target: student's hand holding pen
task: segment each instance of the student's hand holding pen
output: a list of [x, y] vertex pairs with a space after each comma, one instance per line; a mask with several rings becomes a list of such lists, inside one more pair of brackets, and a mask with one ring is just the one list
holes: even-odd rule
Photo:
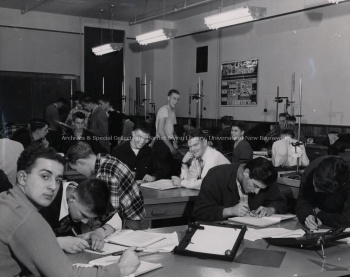
[[77, 253], [82, 252], [82, 251], [90, 246], [88, 242], [82, 238], [76, 237], [68, 236], [66, 237], [57, 237], [58, 244], [60, 245], [61, 249], [62, 249], [66, 252], [71, 253]]
[[232, 208], [232, 212], [234, 216], [237, 216], [242, 217], [248, 214], [249, 212], [249, 207], [248, 203], [245, 203], [241, 202], [239, 203], [233, 207]]
[[135, 272], [138, 267], [139, 267], [140, 263], [139, 257], [135, 251], [136, 249], [136, 247], [131, 247], [125, 251], [121, 257], [118, 264], [119, 268], [120, 268], [121, 276], [127, 276]]
[[[99, 250], [103, 249], [104, 245], [104, 232], [101, 228], [99, 228], [95, 230], [95, 231], [84, 234], [83, 239], [89, 242], [90, 244], [90, 248], [93, 250]], [[102, 232], [100, 231], [102, 230]]]
[[318, 210], [314, 209], [312, 214], [307, 217], [305, 221], [305, 225], [308, 229], [313, 230], [318, 230], [319, 228], [322, 224], [321, 220], [318, 218], [317, 217], [317, 211]]

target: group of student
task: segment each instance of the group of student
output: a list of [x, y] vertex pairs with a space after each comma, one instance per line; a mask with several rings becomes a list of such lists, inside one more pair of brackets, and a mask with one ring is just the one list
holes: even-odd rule
[[[147, 123], [136, 124], [133, 129], [131, 139], [113, 149], [111, 154], [95, 152], [89, 144], [81, 140], [69, 146], [65, 154], [65, 159], [45, 143], [34, 143], [25, 148], [19, 155], [14, 186], [0, 194], [0, 270], [1, 276], [24, 276], [28, 271], [37, 276], [125, 276], [135, 271], [140, 263], [134, 248], [125, 251], [118, 263], [105, 267], [81, 268], [72, 265], [64, 252], [77, 253], [87, 248], [98, 250], [103, 247], [105, 238], [123, 227], [135, 229], [140, 228], [139, 224], [146, 214], [143, 204], [143, 198], [136, 181], [148, 182], [164, 178], [171, 179], [174, 185], [199, 190], [192, 214], [193, 220], [210, 221], [219, 221], [232, 217], [250, 214], [259, 217], [287, 213], [286, 198], [281, 194], [277, 182], [277, 172], [271, 161], [264, 158], [252, 159], [250, 150], [242, 144], [245, 130], [241, 123], [234, 123], [231, 127], [231, 133], [235, 143], [233, 151], [241, 144], [241, 151], [246, 158], [240, 158], [229, 161], [223, 154], [212, 147], [206, 134], [197, 128], [188, 134], [187, 141], [188, 151], [183, 155], [177, 143], [174, 128], [176, 121], [175, 109], [180, 99], [180, 93], [176, 90], [169, 90], [167, 104], [159, 109], [156, 120], [156, 139], [152, 142], [150, 129]], [[332, 227], [336, 227], [350, 224], [350, 200], [349, 167], [341, 157], [327, 156], [313, 161], [305, 170], [301, 179], [299, 196], [295, 210], [300, 222], [310, 229], [316, 229], [322, 224]], [[65, 163], [87, 178], [78, 183], [64, 181], [63, 176]]]

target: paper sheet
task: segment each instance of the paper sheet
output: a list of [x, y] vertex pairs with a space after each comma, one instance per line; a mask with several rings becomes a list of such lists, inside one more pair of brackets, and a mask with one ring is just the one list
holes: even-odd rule
[[170, 234], [164, 234], [166, 238], [149, 246], [145, 248], [144, 252], [152, 252], [156, 250], [157, 250], [161, 252], [171, 252], [179, 243], [178, 236], [176, 232], [174, 232]]
[[285, 215], [280, 214], [276, 214], [268, 217], [257, 217], [246, 215], [248, 216], [240, 217], [236, 217], [228, 218], [229, 221], [235, 222], [241, 224], [248, 225], [256, 227], [265, 227], [277, 224], [284, 220], [291, 219], [296, 217], [296, 215], [290, 214], [283, 214]]
[[[134, 273], [133, 275], [136, 276], [138, 276], [148, 272], [162, 267], [162, 264], [158, 263], [153, 263], [142, 261], [141, 261], [140, 265]], [[92, 265], [100, 265], [104, 266], [109, 265], [113, 263], [118, 263], [120, 256], [108, 256], [106, 257], [90, 261], [89, 264]]]
[[304, 235], [306, 233], [302, 229], [292, 230], [287, 229], [283, 228], [268, 228], [258, 229], [248, 228], [244, 238], [251, 241], [254, 241], [268, 237], [280, 238], [285, 237], [300, 237]]
[[186, 250], [203, 253], [222, 255], [225, 255], [225, 251], [232, 249], [240, 233], [241, 229], [228, 228], [206, 225], [200, 225], [204, 227], [204, 230], [198, 229], [192, 237], [191, 241], [186, 248]]
[[115, 236], [108, 239], [109, 243], [113, 243], [126, 246], [146, 247], [159, 241], [165, 239], [166, 236], [164, 234], [147, 232], [138, 230], [128, 234], [119, 236]]
[[141, 184], [141, 187], [150, 188], [150, 189], [165, 190], [178, 188], [178, 187], [173, 185], [172, 180], [166, 179], [162, 179], [154, 182], [145, 183]]

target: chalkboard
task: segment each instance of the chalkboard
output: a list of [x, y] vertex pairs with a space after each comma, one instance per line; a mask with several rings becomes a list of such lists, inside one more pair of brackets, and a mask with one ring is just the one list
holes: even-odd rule
[[71, 96], [71, 91], [79, 90], [80, 86], [80, 81], [79, 77], [74, 75], [56, 74], [38, 73], [20, 72], [0, 71], [0, 111], [2, 115], [1, 121], [0, 123], [12, 122], [17, 123], [27, 123], [30, 119], [35, 117], [39, 118], [43, 118], [44, 111], [47, 106], [52, 103], [60, 97], [63, 97], [69, 101]]

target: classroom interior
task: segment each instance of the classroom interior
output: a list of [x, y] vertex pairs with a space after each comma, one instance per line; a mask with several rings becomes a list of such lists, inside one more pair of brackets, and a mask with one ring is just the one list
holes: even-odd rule
[[[298, 119], [305, 138], [311, 138], [313, 142], [305, 146], [310, 161], [330, 153], [329, 134], [336, 133], [340, 137], [350, 132], [350, 113], [347, 102], [349, 86], [350, 59], [346, 57], [350, 47], [350, 1], [312, 0], [236, 0], [214, 1], [195, 0], [191, 1], [169, 0], [98, 1], [78, 0], [61, 1], [45, 0], [34, 1], [6, 0], [0, 3], [0, 129], [9, 121], [24, 126], [29, 118], [42, 117], [45, 107], [61, 96], [69, 99], [74, 91], [84, 91], [96, 96], [104, 94], [110, 97], [118, 108], [131, 117], [149, 119], [162, 106], [166, 104], [168, 91], [173, 88], [179, 90], [182, 98], [176, 108], [177, 123], [184, 125], [191, 119], [203, 129], [215, 133], [220, 127], [220, 118], [227, 115], [246, 123], [248, 129], [261, 125], [274, 125], [278, 119], [277, 112], [283, 112], [286, 100], [276, 104], [276, 97], [284, 97], [293, 102], [288, 111], [301, 115]], [[147, 215], [142, 228], [171, 226], [186, 221], [189, 208], [194, 202], [198, 193], [182, 188], [177, 191], [165, 192], [142, 190]], [[260, 269], [247, 266], [233, 268], [220, 261], [186, 260], [158, 253], [145, 261], [161, 262], [166, 270], [148, 276], [174, 276], [180, 274], [190, 276], [232, 276], [233, 272], [240, 276], [258, 276]], [[256, 83], [256, 103], [226, 104], [222, 89], [222, 64], [258, 60]], [[267, 267], [263, 269], [263, 276], [292, 276], [296, 274], [311, 274], [308, 276], [340, 276], [316, 262], [309, 264], [308, 260], [318, 260], [312, 251], [306, 252], [299, 250], [287, 250], [286, 262], [278, 269]], [[266, 7], [266, 15], [256, 20], [211, 31], [204, 23], [204, 18], [211, 15], [246, 6]], [[172, 39], [140, 46], [135, 36], [161, 28], [175, 29], [176, 33]], [[328, 249], [329, 264], [345, 274], [347, 266], [341, 267], [338, 260], [348, 258], [342, 246]], [[109, 42], [124, 43], [121, 50], [102, 56], [96, 56], [92, 53], [91, 48]], [[288, 198], [291, 212], [298, 194], [297, 185], [293, 181], [285, 183], [280, 179], [281, 190]], [[350, 142], [344, 141], [337, 154], [350, 160]], [[85, 253], [84, 257], [72, 256], [72, 260], [78, 262], [97, 257]], [[201, 49], [204, 49], [205, 69], [198, 69]], [[200, 112], [195, 97], [199, 86], [202, 92]], [[267, 248], [267, 244], [248, 242], [247, 247]], [[68, 170], [66, 175], [71, 180], [79, 180], [80, 176]], [[171, 231], [187, 232], [184, 228], [169, 227]], [[297, 228], [295, 220], [282, 226]], [[272, 250], [285, 251], [280, 246]]]

